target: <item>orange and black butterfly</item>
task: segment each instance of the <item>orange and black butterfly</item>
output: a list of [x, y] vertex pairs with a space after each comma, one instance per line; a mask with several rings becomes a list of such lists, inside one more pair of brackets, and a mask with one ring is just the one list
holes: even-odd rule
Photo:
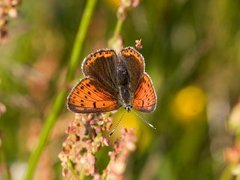
[[131, 47], [123, 48], [118, 54], [113, 50], [104, 49], [96, 51], [85, 58], [82, 64], [82, 70], [85, 76], [85, 77], [74, 86], [67, 98], [67, 105], [68, 109], [76, 113], [91, 113], [106, 112], [118, 109], [118, 108], [123, 107], [129, 112], [133, 107], [133, 109], [144, 112], [150, 112], [155, 111], [157, 99], [155, 91], [149, 76], [145, 71], [145, 65], [143, 56], [138, 51]]

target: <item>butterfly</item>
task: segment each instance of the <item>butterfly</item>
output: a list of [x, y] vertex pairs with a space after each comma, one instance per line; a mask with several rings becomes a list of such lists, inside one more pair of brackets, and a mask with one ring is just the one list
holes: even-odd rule
[[90, 54], [83, 60], [82, 67], [82, 71], [85, 77], [78, 82], [72, 89], [67, 98], [67, 105], [68, 109], [76, 113], [95, 113], [106, 112], [116, 110], [121, 107], [123, 107], [128, 111], [134, 109], [143, 112], [151, 112], [155, 110], [157, 101], [157, 97], [151, 80], [149, 76], [145, 71], [145, 64], [143, 56], [138, 51], [132, 47], [126, 47], [119, 52], [109, 49], [102, 49]]

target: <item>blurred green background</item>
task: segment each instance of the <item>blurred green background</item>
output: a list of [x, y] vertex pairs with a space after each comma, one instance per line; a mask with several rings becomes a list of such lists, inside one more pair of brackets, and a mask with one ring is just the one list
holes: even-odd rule
[[[146, 70], [151, 76], [158, 98], [158, 103], [155, 113], [140, 115], [153, 124], [158, 130], [153, 130], [139, 120], [135, 114], [126, 114], [120, 126], [127, 127], [135, 127], [139, 139], [137, 151], [130, 157], [126, 175], [126, 179], [153, 179], [174, 180], [181, 179], [188, 180], [217, 179], [221, 178], [228, 163], [224, 161], [223, 150], [232, 144], [233, 138], [227, 130], [226, 125], [230, 110], [239, 101], [240, 87], [240, 23], [240, 0], [214, 0], [206, 1], [174, 0], [164, 1], [142, 0], [138, 7], [129, 11], [123, 26], [122, 35], [125, 46], [134, 46], [136, 39], [142, 39], [143, 47], [140, 51], [145, 58]], [[0, 165], [0, 180], [6, 164], [9, 168], [13, 179], [21, 179], [26, 167], [29, 156], [38, 141], [38, 137], [46, 115], [51, 111], [51, 103], [58, 90], [65, 87], [62, 83], [66, 74], [66, 70], [74, 40], [86, 1], [53, 0], [45, 1], [23, 0], [19, 8], [19, 15], [8, 26], [10, 36], [8, 42], [0, 46], [0, 103], [6, 106], [6, 112], [0, 115], [1, 158]], [[82, 59], [87, 55], [95, 50], [107, 47], [107, 42], [112, 36], [116, 22], [117, 0], [100, 0], [96, 6], [84, 46]], [[61, 145], [66, 137], [65, 133], [68, 123], [73, 119], [74, 115], [65, 108], [55, 125], [47, 146], [41, 157], [36, 173], [36, 179], [62, 179], [60, 162], [57, 156], [62, 149]], [[79, 70], [75, 80], [71, 86], [82, 77], [79, 63]], [[116, 120], [120, 115], [122, 110], [116, 114]]]

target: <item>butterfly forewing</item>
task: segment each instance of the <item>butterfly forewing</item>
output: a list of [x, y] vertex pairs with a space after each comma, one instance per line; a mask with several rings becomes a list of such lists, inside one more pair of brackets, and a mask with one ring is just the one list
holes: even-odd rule
[[115, 61], [117, 57], [117, 56], [115, 52], [116, 51], [104, 49], [106, 50], [100, 50], [91, 54], [84, 59], [82, 66], [82, 70], [85, 76], [89, 76], [100, 83], [101, 83], [101, 85], [108, 89], [109, 92], [114, 95], [117, 95], [118, 89], [116, 77], [116, 72]]
[[111, 94], [106, 88], [95, 80], [89, 77], [83, 79], [73, 88], [68, 97], [67, 102], [68, 109], [76, 113], [90, 113], [105, 112], [115, 110], [119, 108], [120, 106], [116, 97]]
[[144, 73], [144, 59], [142, 55], [133, 48], [131, 47], [126, 47], [128, 48], [124, 48], [121, 52], [121, 55], [123, 60], [127, 66], [130, 77], [131, 91], [133, 91], [133, 93], [136, 89], [138, 84]]
[[156, 94], [154, 89], [150, 78], [147, 73], [144, 73], [144, 75], [141, 79], [136, 90], [134, 94], [133, 107], [135, 109], [144, 112], [151, 112], [155, 110], [157, 101]]

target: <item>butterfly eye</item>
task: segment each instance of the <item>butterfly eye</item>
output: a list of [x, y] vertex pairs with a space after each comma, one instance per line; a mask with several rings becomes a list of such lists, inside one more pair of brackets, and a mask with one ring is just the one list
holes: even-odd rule
[[127, 105], [125, 108], [128, 112], [131, 111], [132, 107], [131, 105]]

